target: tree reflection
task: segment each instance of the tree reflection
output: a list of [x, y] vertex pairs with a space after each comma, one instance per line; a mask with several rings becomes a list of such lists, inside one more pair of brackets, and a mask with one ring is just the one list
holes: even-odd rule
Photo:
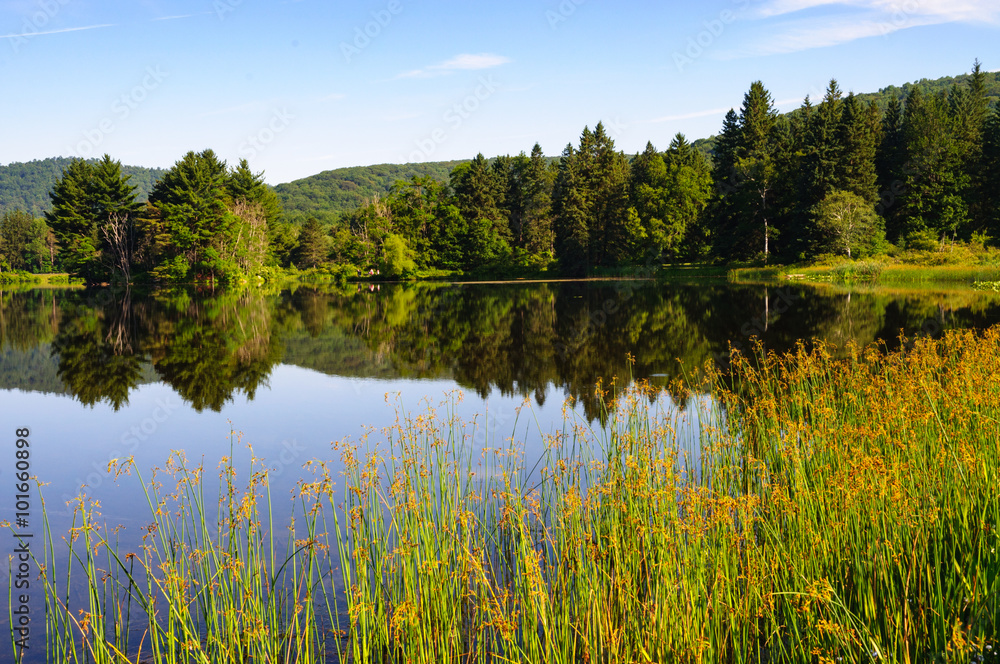
[[[119, 409], [140, 383], [158, 379], [166, 383], [197, 410], [221, 408], [238, 395], [253, 399], [278, 362], [349, 377], [451, 379], [484, 397], [493, 391], [536, 399], [539, 404], [558, 393], [581, 403], [588, 418], [600, 417], [628, 381], [647, 378], [669, 390], [682, 408], [689, 394], [681, 384], [696, 382], [707, 365], [726, 366], [730, 345], [748, 351], [756, 339], [767, 351], [786, 352], [801, 340], [824, 339], [844, 349], [849, 345], [898, 340], [899, 332], [937, 334], [948, 327], [984, 327], [1000, 321], [997, 298], [965, 291], [949, 293], [860, 291], [799, 285], [767, 288], [714, 283], [675, 285], [625, 281], [524, 284], [419, 284], [327, 290], [301, 287], [278, 294], [172, 292], [143, 297], [128, 291], [34, 292], [0, 295], [0, 341], [7, 350], [0, 368], [0, 386], [23, 385], [29, 351], [49, 344], [64, 389], [89, 406], [103, 401]], [[594, 391], [600, 381], [605, 392]]]

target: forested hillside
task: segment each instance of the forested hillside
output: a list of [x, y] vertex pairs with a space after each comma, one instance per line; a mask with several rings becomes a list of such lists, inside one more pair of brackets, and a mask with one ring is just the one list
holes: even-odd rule
[[368, 198], [387, 195], [397, 181], [409, 181], [416, 177], [427, 177], [440, 182], [447, 182], [452, 168], [464, 161], [447, 161], [406, 164], [385, 164], [335, 169], [288, 183], [278, 185], [275, 189], [281, 201], [289, 221], [302, 223], [309, 217], [314, 217], [325, 224], [332, 224], [342, 213], [359, 208]]
[[[36, 217], [40, 217], [52, 208], [49, 193], [66, 168], [73, 162], [75, 158], [55, 157], [45, 159], [0, 165], [0, 214], [17, 209], [25, 211]], [[165, 173], [164, 169], [133, 166], [123, 166], [122, 170], [125, 175], [131, 176], [130, 184], [136, 186], [139, 201], [145, 201], [152, 190], [155, 183]], [[98, 159], [91, 159], [90, 164], [96, 164]]]

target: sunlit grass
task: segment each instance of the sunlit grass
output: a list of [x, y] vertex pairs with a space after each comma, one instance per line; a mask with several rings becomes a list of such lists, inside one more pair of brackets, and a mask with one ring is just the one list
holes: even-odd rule
[[[237, 489], [232, 459], [222, 461], [220, 501], [205, 502], [202, 472], [176, 456], [149, 483], [126, 465], [146, 491], [151, 517], [140, 551], [124, 551], [98, 522], [93, 506], [80, 504], [69, 542], [71, 564], [57, 571], [51, 535], [45, 559], [49, 660], [63, 662], [349, 661], [354, 662], [952, 662], [995, 661], [1000, 610], [1000, 495], [1000, 330], [909, 341], [898, 351], [851, 348], [837, 360], [827, 345], [782, 356], [735, 357], [728, 375], [712, 374], [686, 413], [666, 409], [642, 382], [622, 390], [604, 428], [588, 425], [567, 408], [562, 432], [547, 436], [545, 458], [525, 461], [517, 440], [489, 440], [477, 447], [474, 426], [458, 419], [450, 407], [410, 413], [397, 403], [397, 424], [352, 444], [339, 444], [337, 461], [311, 463], [299, 489], [295, 524], [273, 524], [266, 469], [256, 461], [247, 489]], [[69, 594], [83, 573], [86, 595]]]

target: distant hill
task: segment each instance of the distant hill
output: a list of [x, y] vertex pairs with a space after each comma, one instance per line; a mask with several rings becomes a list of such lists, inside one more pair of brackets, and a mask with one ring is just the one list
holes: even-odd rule
[[[50, 207], [49, 193], [73, 158], [63, 157], [57, 157], [27, 162], [17, 162], [4, 166], [0, 166], [0, 214], [12, 209], [22, 209], [40, 218]], [[155, 169], [133, 166], [123, 166], [123, 172], [131, 176], [131, 183], [137, 186], [140, 200], [145, 201], [155, 183], [166, 171], [162, 169]], [[96, 163], [97, 159], [91, 159], [91, 163]]]
[[[944, 77], [937, 79], [921, 79], [912, 83], [905, 83], [901, 86], [892, 85], [881, 89], [876, 93], [855, 93], [859, 99], [867, 102], [874, 100], [884, 109], [890, 99], [894, 97], [903, 101], [915, 85], [920, 85], [925, 95], [936, 95], [943, 91], [947, 91], [956, 85], [960, 88], [966, 86], [970, 76], [966, 74], [953, 77]], [[1000, 72], [986, 72], [986, 92], [991, 105], [995, 105], [1000, 98]], [[819, 103], [819, 99], [811, 99], [814, 104]]]
[[397, 180], [409, 180], [416, 176], [428, 176], [440, 181], [447, 181], [453, 167], [468, 160], [403, 164], [382, 164], [370, 166], [343, 168], [332, 170], [284, 184], [277, 185], [275, 189], [281, 200], [288, 220], [302, 224], [310, 215], [327, 224], [333, 223], [344, 212], [356, 209], [366, 200], [376, 195], [386, 195]]

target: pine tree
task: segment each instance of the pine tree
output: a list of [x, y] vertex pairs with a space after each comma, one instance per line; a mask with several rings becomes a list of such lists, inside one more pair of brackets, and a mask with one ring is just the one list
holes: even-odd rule
[[892, 97], [882, 118], [881, 139], [876, 159], [876, 167], [879, 193], [878, 210], [885, 220], [886, 233], [889, 240], [895, 242], [900, 238], [903, 229], [902, 200], [905, 191], [906, 173], [906, 146], [903, 121], [903, 107], [898, 98]]
[[838, 186], [838, 173], [842, 149], [838, 135], [841, 130], [844, 104], [842, 93], [836, 80], [831, 79], [823, 99], [813, 116], [806, 145], [806, 157], [803, 164], [806, 181], [801, 192], [806, 198], [802, 204], [807, 207], [812, 207]]
[[1000, 238], [1000, 106], [987, 118], [983, 133], [983, 146], [981, 163], [982, 173], [982, 181], [985, 185], [982, 190], [982, 206], [983, 214], [981, 231], [994, 238]]
[[105, 273], [128, 283], [131, 279], [137, 244], [136, 216], [143, 206], [136, 201], [136, 186], [129, 184], [130, 176], [123, 174], [120, 162], [112, 160], [106, 153], [101, 160], [93, 167], [90, 194], [91, 204], [98, 233], [98, 244]]
[[510, 253], [510, 228], [507, 214], [502, 210], [505, 183], [501, 181], [498, 171], [493, 169], [481, 153], [471, 162], [452, 169], [451, 179], [457, 205], [467, 226], [466, 250], [466, 267], [477, 267], [505, 261]]
[[152, 272], [156, 279], [185, 280], [193, 269], [195, 277], [209, 280], [233, 278], [235, 265], [224, 265], [218, 247], [219, 242], [228, 240], [235, 221], [230, 212], [231, 201], [228, 191], [230, 180], [225, 162], [219, 159], [211, 149], [199, 153], [189, 152], [171, 168], [155, 186], [148, 199], [155, 212], [148, 224], [149, 231], [153, 236], [155, 265]]
[[552, 225], [552, 193], [554, 173], [545, 160], [541, 147], [536, 143], [526, 164], [522, 164], [520, 175], [521, 232], [523, 237], [523, 245], [530, 255], [538, 256], [554, 252], [554, 235]]
[[876, 152], [880, 137], [880, 117], [878, 107], [873, 104], [864, 107], [851, 92], [843, 104], [843, 110], [836, 136], [836, 143], [839, 147], [838, 161], [833, 181], [833, 188], [854, 193], [874, 206], [877, 198]]
[[45, 217], [57, 240], [64, 269], [89, 283], [96, 283], [102, 274], [99, 253], [99, 234], [91, 200], [92, 167], [81, 158], [70, 163], [50, 192], [51, 208]]
[[295, 259], [296, 265], [301, 269], [317, 267], [327, 261], [328, 252], [327, 236], [319, 222], [315, 217], [308, 217], [300, 232]]
[[967, 89], [954, 92], [951, 101], [955, 124], [957, 148], [960, 154], [966, 187], [963, 196], [969, 209], [971, 228], [982, 231], [988, 224], [992, 211], [989, 206], [990, 193], [996, 184], [984, 177], [985, 171], [983, 146], [984, 136], [989, 118], [989, 103], [986, 87], [986, 74], [982, 70], [981, 64], [977, 59], [974, 63]]
[[904, 113], [903, 131], [909, 168], [903, 212], [906, 216], [905, 233], [927, 231], [942, 239], [967, 233], [969, 209], [962, 194], [967, 191], [968, 183], [963, 170], [959, 144], [955, 139], [953, 118], [949, 117], [949, 103], [946, 94], [924, 99], [919, 86], [915, 86], [908, 97]]
[[740, 116], [741, 139], [736, 152], [736, 170], [741, 183], [737, 197], [737, 208], [742, 218], [742, 230], [737, 231], [742, 240], [753, 246], [761, 247], [764, 260], [769, 260], [771, 238], [775, 233], [771, 222], [776, 169], [774, 154], [776, 146], [774, 133], [777, 114], [770, 94], [760, 81], [755, 81], [745, 96]]
[[[587, 198], [584, 177], [580, 172], [582, 160], [570, 143], [563, 151], [553, 193], [553, 204], [556, 252], [563, 272], [573, 276], [585, 276], [589, 269], [590, 241], [588, 222], [590, 215], [590, 204]], [[589, 135], [589, 129], [584, 132]]]

